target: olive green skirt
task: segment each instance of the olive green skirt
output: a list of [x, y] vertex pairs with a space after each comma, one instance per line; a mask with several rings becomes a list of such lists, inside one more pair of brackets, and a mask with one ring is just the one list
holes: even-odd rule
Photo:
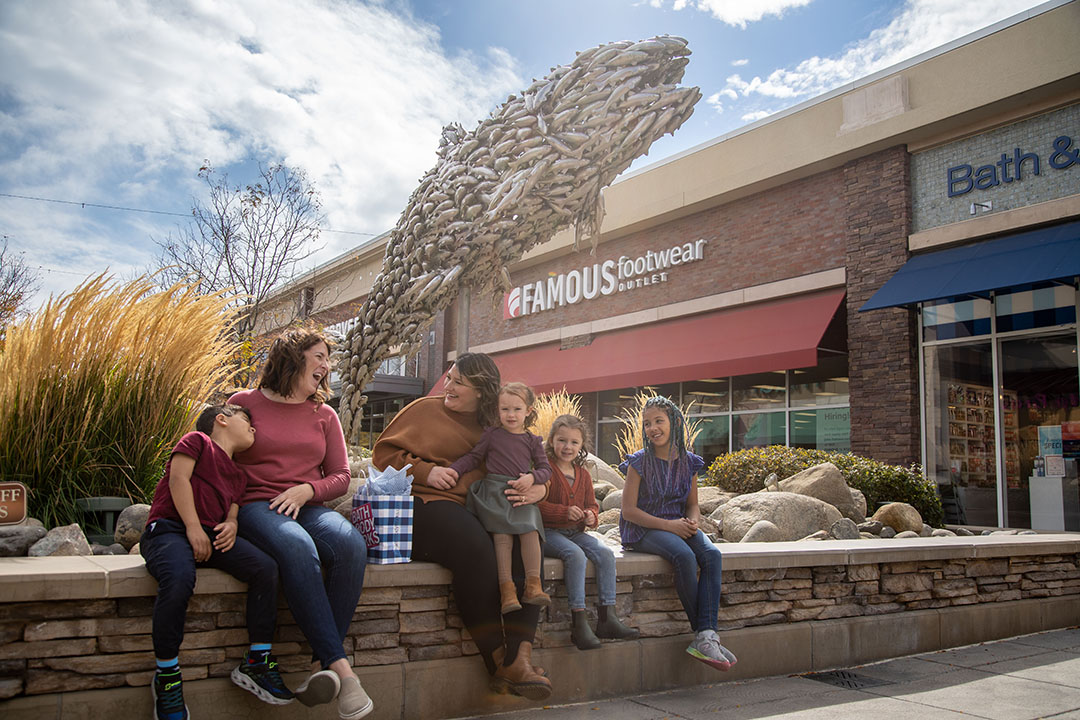
[[514, 507], [505, 494], [507, 483], [515, 478], [503, 475], [489, 474], [483, 479], [472, 484], [466, 498], [466, 506], [481, 522], [485, 529], [492, 533], [519, 535], [538, 530], [541, 540], [545, 538], [541, 515], [536, 504]]

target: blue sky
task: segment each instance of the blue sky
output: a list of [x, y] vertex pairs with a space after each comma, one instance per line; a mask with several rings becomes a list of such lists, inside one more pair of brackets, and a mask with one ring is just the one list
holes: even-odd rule
[[[1040, 5], [1030, 0], [386, 0], [4, 0], [0, 6], [0, 186], [0, 234], [42, 277], [39, 301], [105, 269], [124, 279], [155, 265], [155, 243], [174, 232], [203, 188], [196, 174], [205, 159], [238, 183], [252, 179], [255, 163], [283, 161], [306, 171], [322, 195], [327, 229], [305, 271], [392, 227], [417, 181], [433, 164], [441, 126], [455, 120], [469, 129], [509, 95], [591, 45], [670, 33], [688, 38], [693, 54], [683, 83], [700, 87], [704, 95], [693, 116], [674, 136], [661, 139], [636, 169]], [[155, 211], [137, 212], [83, 206], [79, 202]]]

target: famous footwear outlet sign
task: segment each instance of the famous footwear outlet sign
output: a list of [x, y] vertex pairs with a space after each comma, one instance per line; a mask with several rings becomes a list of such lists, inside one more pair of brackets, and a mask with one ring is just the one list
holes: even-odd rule
[[513, 319], [609, 295], [667, 282], [670, 275], [676, 268], [702, 259], [707, 240], [699, 239], [659, 250], [651, 250], [635, 258], [621, 256], [617, 259], [610, 259], [564, 273], [551, 273], [547, 278], [516, 287], [504, 296], [504, 319]]

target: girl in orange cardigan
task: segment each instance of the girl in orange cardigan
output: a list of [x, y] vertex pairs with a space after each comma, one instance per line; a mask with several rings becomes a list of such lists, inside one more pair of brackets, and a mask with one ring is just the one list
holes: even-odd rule
[[[615, 613], [616, 585], [615, 559], [612, 550], [585, 531], [598, 525], [599, 508], [594, 495], [591, 475], [585, 468], [587, 433], [585, 422], [573, 415], [560, 415], [553, 423], [546, 442], [546, 449], [553, 468], [547, 500], [538, 503], [546, 533], [544, 556], [561, 559], [564, 564], [564, 575], [572, 617], [571, 639], [580, 650], [595, 649], [601, 646], [599, 638], [630, 639], [638, 637], [639, 631], [621, 624]], [[585, 605], [585, 572], [587, 558], [595, 565], [599, 599], [598, 620], [596, 633], [589, 627]]]

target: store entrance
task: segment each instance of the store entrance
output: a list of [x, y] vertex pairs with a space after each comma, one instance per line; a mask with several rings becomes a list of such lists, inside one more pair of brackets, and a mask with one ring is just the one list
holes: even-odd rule
[[1080, 455], [1080, 382], [1078, 374], [1076, 333], [1071, 332], [1058, 335], [1000, 340], [1001, 391], [1003, 430], [1004, 467], [1007, 489], [1006, 510], [1008, 527], [1052, 530], [1080, 530], [1080, 494], [1077, 483], [1077, 459]]

